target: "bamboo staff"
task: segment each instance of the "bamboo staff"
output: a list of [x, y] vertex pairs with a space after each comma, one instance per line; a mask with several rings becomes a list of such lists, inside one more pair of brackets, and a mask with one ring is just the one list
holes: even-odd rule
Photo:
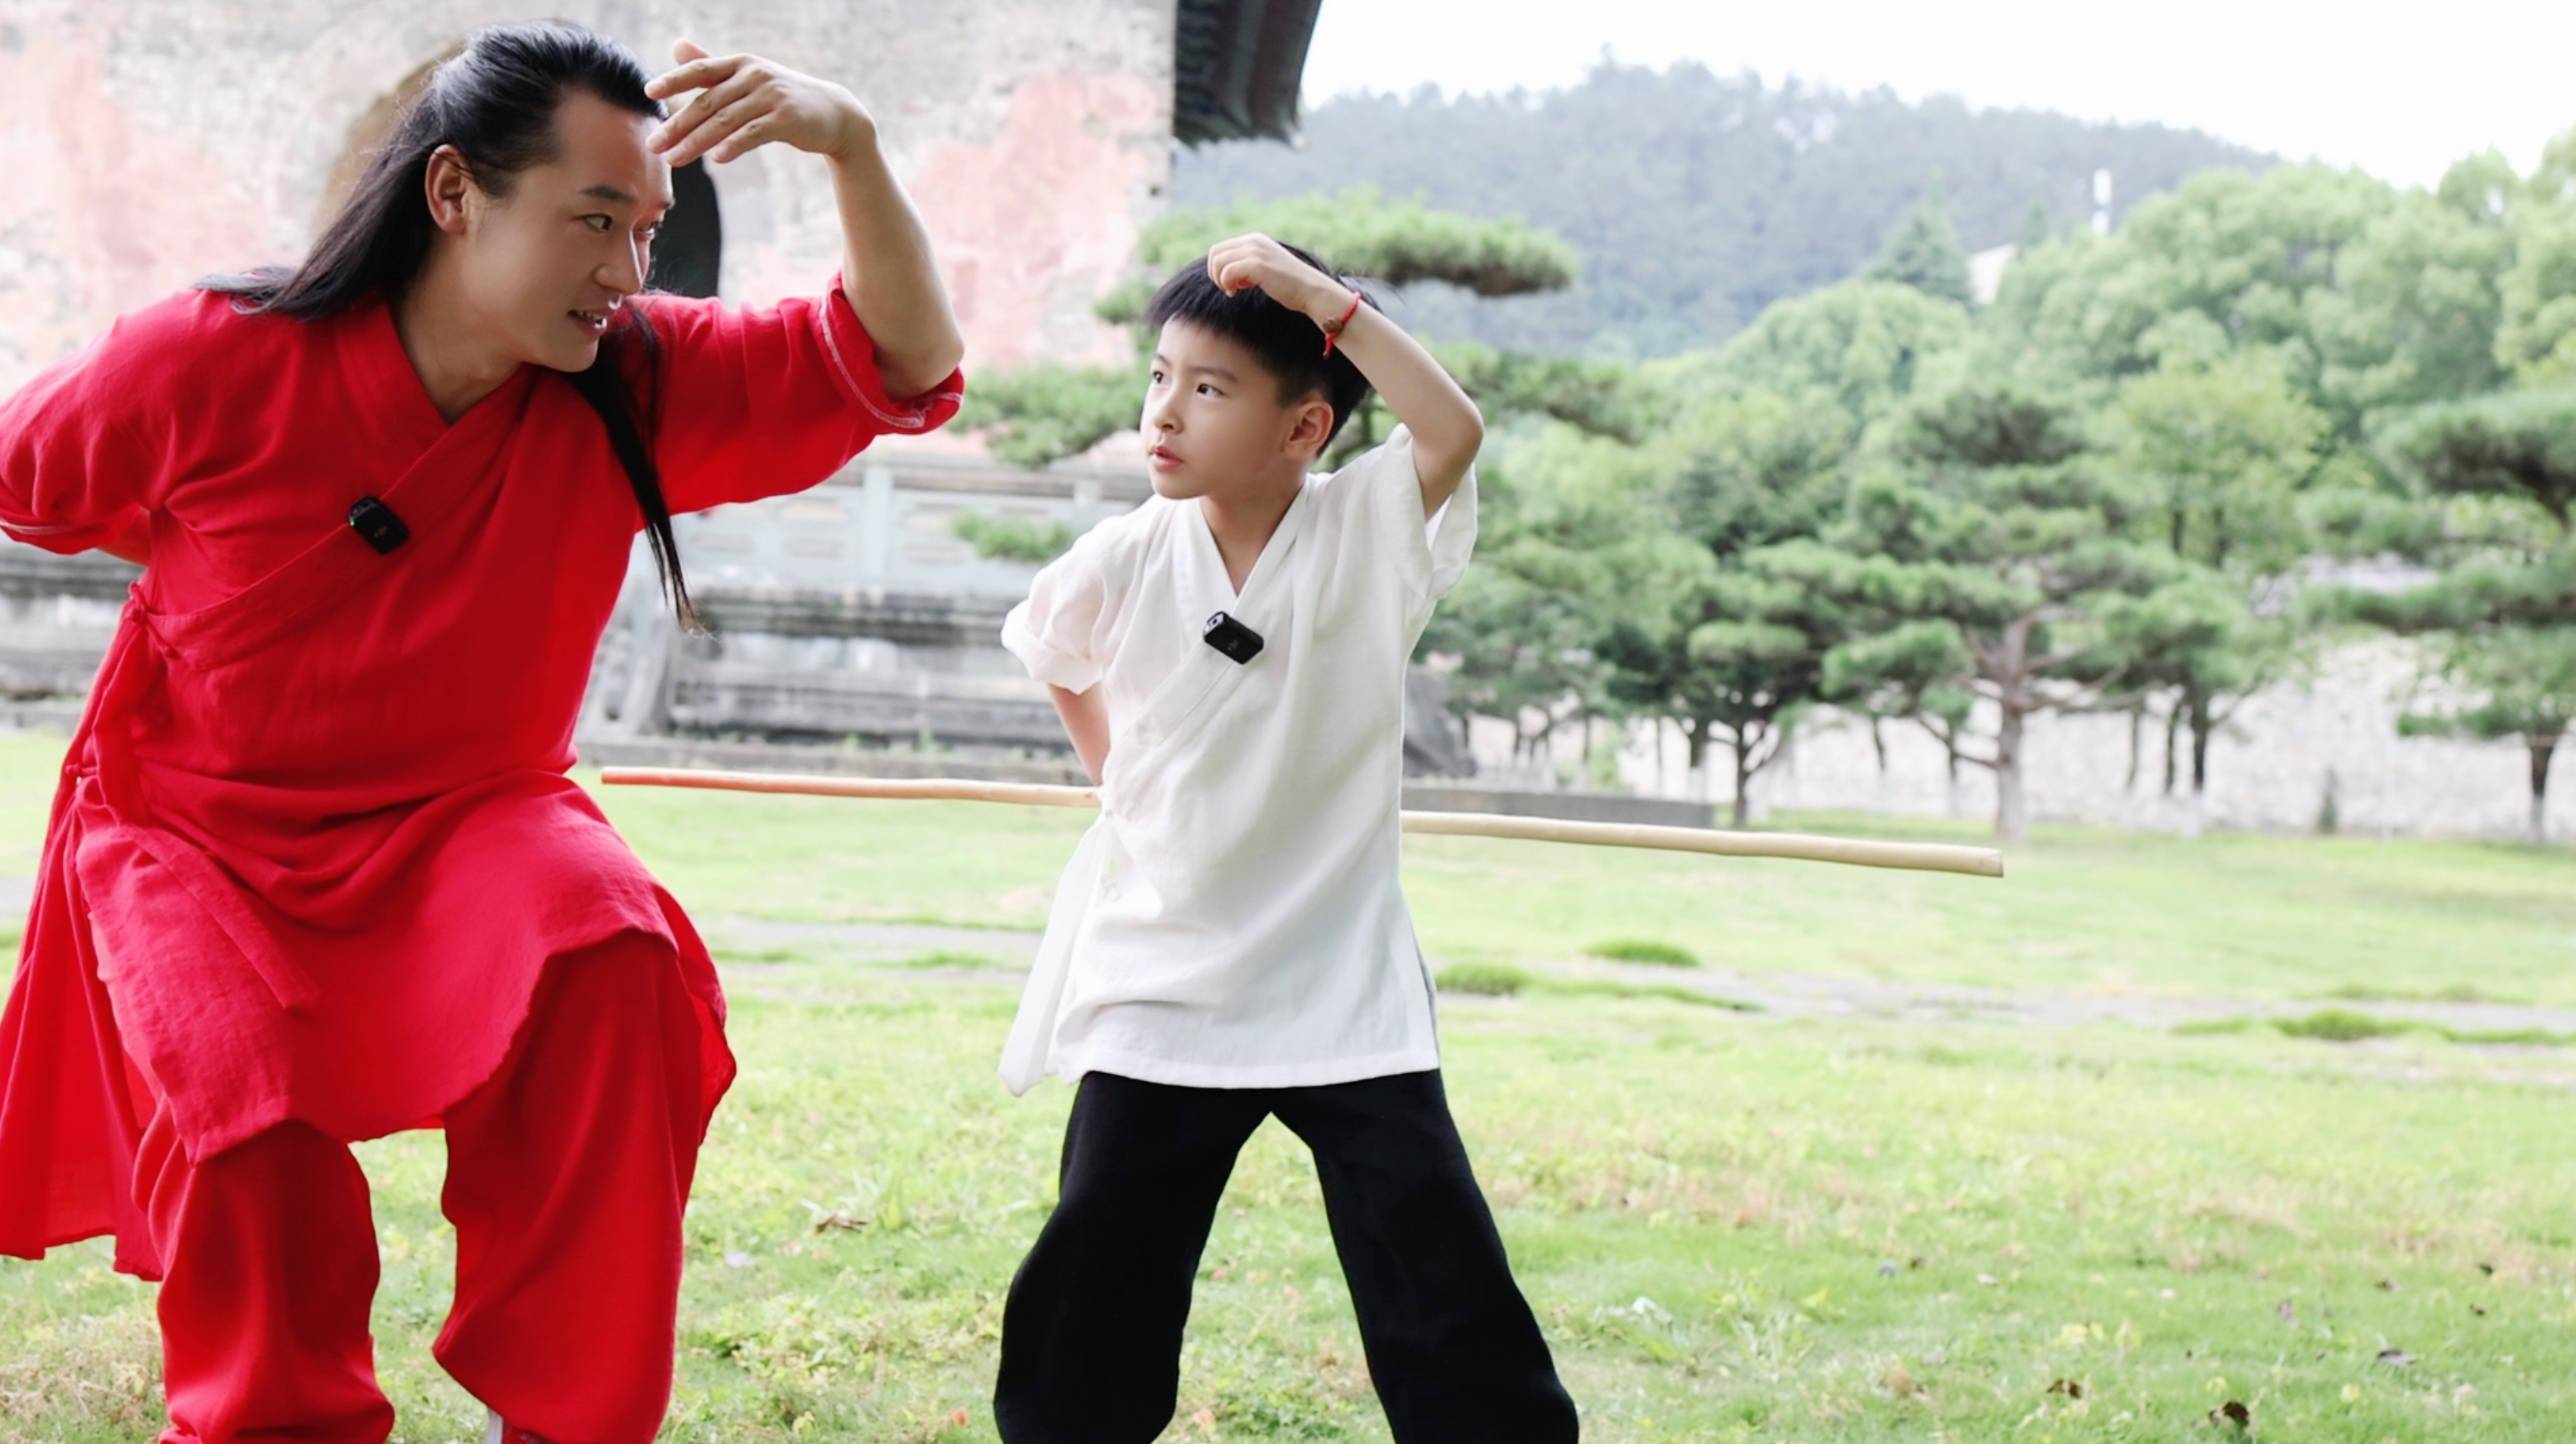
[[[1480, 837], [1678, 851], [1738, 857], [1781, 858], [1992, 877], [2004, 876], [2003, 854], [1988, 848], [1846, 839], [1791, 833], [1750, 833], [1639, 824], [1612, 824], [1474, 813], [1410, 811], [1401, 813], [1403, 830], [1412, 834]], [[610, 767], [602, 775], [608, 785], [649, 786], [871, 799], [946, 800], [1077, 808], [1099, 805], [1095, 788], [951, 779], [879, 779], [712, 770]]]

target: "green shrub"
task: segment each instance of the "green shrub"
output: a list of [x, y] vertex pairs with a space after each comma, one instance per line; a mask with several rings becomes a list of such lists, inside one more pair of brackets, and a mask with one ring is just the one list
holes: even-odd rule
[[1435, 985], [1440, 991], [1491, 996], [1515, 996], [1534, 981], [1533, 975], [1521, 968], [1503, 964], [1465, 962], [1448, 965], [1435, 975]]
[[1586, 950], [1589, 956], [1606, 960], [1688, 968], [1700, 966], [1700, 960], [1688, 950], [1676, 945], [1652, 940], [1615, 939], [1592, 944]]
[[2301, 1017], [2276, 1019], [2273, 1025], [2288, 1036], [2339, 1042], [2350, 1042], [2395, 1035], [2416, 1029], [2423, 1025], [2403, 1020], [2391, 1020], [2347, 1010], [2334, 1009], [2316, 1012]]

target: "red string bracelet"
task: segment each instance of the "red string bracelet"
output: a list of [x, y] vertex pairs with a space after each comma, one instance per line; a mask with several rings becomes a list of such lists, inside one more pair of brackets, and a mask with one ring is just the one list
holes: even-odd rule
[[1361, 305], [1361, 295], [1354, 288], [1349, 306], [1338, 319], [1322, 327], [1325, 334], [1323, 354], [1328, 357], [1332, 354], [1338, 336]]

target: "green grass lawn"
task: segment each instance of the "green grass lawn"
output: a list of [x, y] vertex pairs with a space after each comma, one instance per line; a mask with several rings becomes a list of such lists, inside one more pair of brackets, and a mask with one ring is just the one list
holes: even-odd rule
[[[2255, 1439], [2567, 1441], [2576, 1430], [2576, 1048], [2472, 1046], [2423, 1032], [2345, 1042], [2277, 1033], [1824, 1021], [1557, 989], [1443, 1001], [1450, 1092], [1523, 1280], [1596, 1441], [2122, 1441], [2236, 1437], [2211, 1411], [2245, 1405]], [[2576, 1007], [2576, 855], [2499, 846], [2217, 837], [2198, 842], [2044, 829], [2005, 882], [1450, 840], [1410, 843], [1407, 878], [1427, 945], [1441, 960], [1548, 971], [1602, 947], [1712, 968], [2263, 1000], [2461, 994]], [[1010, 1099], [991, 1071], [1014, 1000], [1007, 979], [849, 961], [821, 937], [727, 961], [742, 1079], [716, 1120], [694, 1205], [674, 1441], [986, 1440], [1002, 1289], [1048, 1205], [1066, 1088]], [[612, 792], [604, 800], [643, 855], [705, 919], [1037, 921], [1080, 817], [1021, 810]], [[1173, 1439], [1384, 1440], [1310, 1171], [1295, 1140], [1268, 1127], [1247, 1152], [1203, 1264]], [[98, 1243], [0, 1265], [0, 1439], [86, 1444], [149, 1439], [158, 1411], [149, 1289], [110, 1274]], [[439, 1140], [415, 1134], [365, 1146], [387, 1271], [377, 1313], [378, 1363], [413, 1442], [479, 1439], [480, 1412], [428, 1362], [453, 1251], [435, 1207]], [[59, 738], [0, 739], [0, 872], [30, 871]], [[1949, 826], [1806, 816], [1800, 828], [1973, 840]]]
[[[2040, 828], [2034, 844], [2011, 855], [2008, 880], [1471, 839], [1409, 838], [1406, 883], [1426, 945], [1444, 959], [1494, 961], [1577, 956], [1606, 937], [1666, 944], [1717, 967], [2021, 987], [2276, 998], [2326, 997], [2346, 988], [2431, 997], [2465, 985], [2498, 999], [2576, 1008], [2576, 852], [2504, 844], [2212, 836], [2197, 841], [2096, 829]], [[1057, 870], [1087, 821], [1086, 813], [602, 789], [604, 801], [640, 852], [696, 911], [813, 920], [898, 919], [1042, 927]], [[1985, 843], [1976, 824], [1805, 814], [1783, 826], [1874, 837]]]

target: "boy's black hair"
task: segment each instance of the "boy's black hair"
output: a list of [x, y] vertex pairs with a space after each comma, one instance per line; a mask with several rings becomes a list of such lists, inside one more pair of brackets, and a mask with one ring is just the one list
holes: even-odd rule
[[[1145, 322], [1157, 331], [1167, 322], [1177, 319], [1245, 345], [1277, 383], [1281, 404], [1293, 403], [1310, 393], [1321, 393], [1334, 415], [1326, 440], [1328, 446], [1372, 390], [1364, 376], [1338, 349], [1330, 356], [1323, 355], [1323, 335], [1314, 320], [1276, 301], [1255, 285], [1229, 297], [1215, 284], [1202, 257], [1181, 267], [1158, 289], [1147, 307]], [[1366, 306], [1378, 305], [1374, 297], [1310, 253], [1294, 245], [1284, 245], [1288, 252], [1352, 290]]]

